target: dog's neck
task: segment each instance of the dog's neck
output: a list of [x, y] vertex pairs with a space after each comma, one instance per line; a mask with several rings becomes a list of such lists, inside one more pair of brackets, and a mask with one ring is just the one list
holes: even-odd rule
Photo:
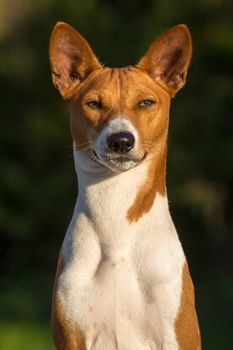
[[[104, 229], [109, 230], [109, 224], [114, 231], [114, 229], [118, 231], [123, 229], [124, 223], [128, 226], [135, 226], [139, 222], [146, 222], [151, 220], [156, 221], [158, 225], [164, 220], [164, 216], [169, 216], [168, 206], [166, 192], [161, 190], [161, 182], [165, 184], [165, 178], [161, 179], [165, 175], [165, 171], [160, 163], [165, 165], [166, 159], [160, 159], [158, 168], [161, 174], [156, 173], [156, 169], [154, 165], [155, 159], [146, 159], [140, 164], [134, 168], [122, 173], [116, 174], [109, 169], [93, 160], [87, 155], [78, 151], [74, 148], [74, 153], [75, 167], [78, 178], [79, 191], [78, 198], [75, 210], [75, 216], [81, 212], [85, 212], [93, 223], [96, 230], [103, 233]], [[159, 188], [149, 188], [157, 185]]]

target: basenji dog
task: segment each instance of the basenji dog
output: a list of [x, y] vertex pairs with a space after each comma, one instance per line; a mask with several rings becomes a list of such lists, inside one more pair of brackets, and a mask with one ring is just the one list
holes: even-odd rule
[[201, 344], [198, 322], [195, 308], [194, 291], [186, 259], [169, 212], [165, 178], [170, 100], [185, 83], [192, 48], [190, 32], [185, 25], [177, 25], [158, 38], [149, 48], [146, 54], [137, 65], [120, 68], [109, 68], [101, 65], [86, 40], [73, 28], [65, 23], [59, 22], [53, 29], [50, 42], [50, 55], [53, 83], [68, 104], [75, 165], [78, 178], [78, 195], [72, 219], [68, 228], [60, 253], [54, 287], [52, 311], [52, 330], [56, 348], [62, 350], [201, 350]]

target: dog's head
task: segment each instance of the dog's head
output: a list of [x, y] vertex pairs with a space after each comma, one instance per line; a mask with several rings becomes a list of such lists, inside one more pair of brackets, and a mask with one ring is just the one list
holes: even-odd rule
[[177, 25], [157, 39], [150, 47], [146, 54], [137, 65], [123, 68], [113, 68], [103, 67], [99, 62], [86, 41], [74, 28], [64, 23], [58, 23], [53, 30], [50, 42], [50, 56], [53, 82], [69, 105], [70, 115], [71, 132], [77, 149], [84, 152], [97, 161], [116, 172], [125, 171], [137, 165], [145, 159], [162, 151], [166, 146], [170, 100], [185, 83], [188, 66], [190, 61], [192, 48], [190, 33], [185, 25]]

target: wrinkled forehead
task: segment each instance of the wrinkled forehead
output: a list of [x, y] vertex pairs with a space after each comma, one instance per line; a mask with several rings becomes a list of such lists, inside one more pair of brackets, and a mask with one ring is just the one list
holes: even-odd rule
[[99, 97], [97, 98], [119, 100], [121, 103], [132, 98], [149, 97], [147, 98], [159, 97], [168, 99], [169, 97], [166, 91], [161, 87], [144, 71], [132, 66], [121, 68], [110, 68], [106, 67], [98, 70], [91, 74], [91, 75], [83, 84], [77, 92], [76, 99], [82, 98], [84, 96], [92, 98]]

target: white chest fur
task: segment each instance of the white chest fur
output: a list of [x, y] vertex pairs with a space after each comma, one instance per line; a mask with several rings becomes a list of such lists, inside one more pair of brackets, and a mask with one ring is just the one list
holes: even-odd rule
[[65, 307], [66, 317], [79, 325], [85, 334], [87, 350], [163, 350], [174, 350], [178, 349], [174, 328], [175, 321], [180, 303], [182, 269], [185, 260], [183, 252], [170, 216], [166, 197], [156, 196], [152, 209], [135, 223], [129, 223], [126, 216], [128, 208], [132, 205], [139, 187], [146, 178], [148, 163], [146, 162], [124, 173], [112, 176], [106, 168], [96, 163], [86, 156], [75, 152], [76, 169], [79, 177], [79, 194], [72, 219], [63, 244], [63, 252], [65, 268], [58, 281], [58, 291], [61, 301]]

